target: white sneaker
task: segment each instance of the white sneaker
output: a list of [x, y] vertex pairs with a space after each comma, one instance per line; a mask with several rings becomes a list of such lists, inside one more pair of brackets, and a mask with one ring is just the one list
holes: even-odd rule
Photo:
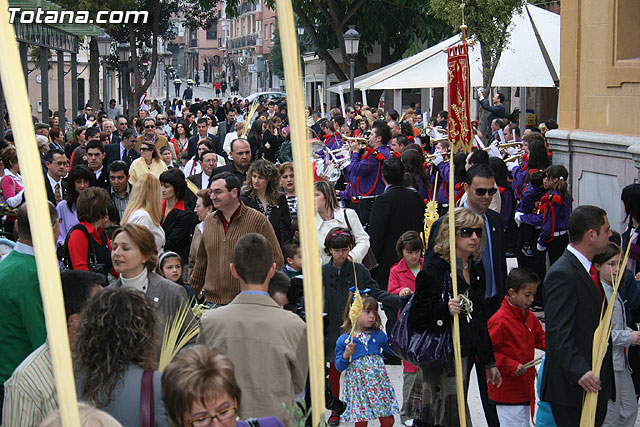
[[414, 420], [413, 419], [409, 419], [404, 422], [404, 425], [408, 427], [412, 427], [413, 426]]

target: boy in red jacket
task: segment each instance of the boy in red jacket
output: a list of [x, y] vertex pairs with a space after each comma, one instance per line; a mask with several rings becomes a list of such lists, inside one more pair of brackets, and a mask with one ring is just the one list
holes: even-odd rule
[[504, 299], [500, 308], [488, 321], [488, 327], [494, 351], [497, 367], [503, 378], [502, 386], [498, 388], [489, 383], [488, 388], [489, 399], [495, 404], [501, 425], [513, 427], [530, 426], [531, 408], [535, 401], [534, 384], [536, 373], [535, 366], [527, 369], [523, 366], [534, 359], [535, 348], [545, 350], [545, 334], [538, 319], [529, 309], [533, 302], [539, 280], [535, 273], [525, 268], [513, 268], [507, 279], [508, 294]]

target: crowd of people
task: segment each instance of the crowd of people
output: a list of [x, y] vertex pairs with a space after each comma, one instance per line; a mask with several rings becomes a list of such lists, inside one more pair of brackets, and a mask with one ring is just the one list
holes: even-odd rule
[[[528, 426], [537, 400], [537, 426], [578, 426], [584, 392], [599, 391], [597, 425], [632, 426], [636, 418], [640, 373], [640, 299], [637, 228], [640, 223], [640, 184], [630, 184], [621, 194], [629, 225], [623, 236], [611, 231], [605, 211], [594, 206], [574, 206], [566, 167], [552, 163], [552, 153], [543, 133], [558, 126], [552, 121], [523, 131], [505, 118], [504, 96], [496, 92], [491, 106], [479, 92], [479, 106], [491, 112], [488, 130], [477, 129], [471, 153], [452, 152], [447, 139], [448, 112], [427, 118], [412, 106], [402, 114], [360, 104], [323, 113], [308, 107], [306, 124], [313, 151], [315, 218], [322, 272], [328, 425], [352, 422], [361, 427], [377, 417], [383, 427], [392, 426], [396, 414], [406, 426], [459, 426], [453, 355], [416, 366], [389, 348], [400, 328], [451, 341], [452, 317], [459, 314], [465, 391], [469, 393], [469, 377], [474, 367], [487, 425]], [[255, 115], [249, 118], [250, 102], [237, 98], [173, 102], [167, 105], [147, 100], [132, 118], [121, 114], [112, 99], [104, 111], [94, 112], [89, 104], [73, 121], [56, 114], [49, 123], [34, 123], [61, 275], [78, 396], [83, 416], [103, 418], [105, 425], [234, 425], [294, 425], [294, 405], [309, 403], [308, 363], [296, 189], [286, 100], [260, 100]], [[2, 220], [0, 275], [0, 376], [3, 426], [53, 425], [58, 406], [25, 194], [14, 138], [9, 129], [0, 142], [0, 213]], [[612, 339], [600, 373], [592, 372], [592, 343], [603, 301], [613, 299], [614, 278], [625, 275], [614, 305]], [[186, 324], [199, 323], [199, 333], [165, 366], [159, 366], [164, 340], [181, 312]], [[385, 366], [403, 363], [402, 399], [397, 398]], [[440, 218], [425, 231], [425, 207], [435, 200]], [[539, 397], [535, 398], [536, 348], [547, 352], [538, 374]], [[621, 247], [633, 245], [627, 266], [620, 266]], [[356, 318], [349, 315], [356, 299], [362, 297], [362, 310]], [[455, 204], [455, 223], [449, 223], [448, 204]], [[451, 274], [457, 275], [458, 295], [452, 294]], [[517, 267], [507, 270], [507, 258], [516, 258]], [[449, 227], [455, 228], [455, 243], [449, 240]], [[454, 164], [454, 182], [450, 181], [450, 164]]]

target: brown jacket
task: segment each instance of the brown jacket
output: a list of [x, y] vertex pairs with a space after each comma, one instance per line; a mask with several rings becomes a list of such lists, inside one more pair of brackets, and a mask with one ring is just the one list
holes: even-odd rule
[[242, 396], [240, 411], [240, 418], [275, 416], [286, 424], [290, 424], [283, 402], [293, 408], [295, 394], [304, 390], [308, 368], [308, 355], [305, 323], [296, 315], [279, 307], [268, 295], [239, 293], [228, 306], [206, 311], [202, 316], [200, 334], [196, 342], [212, 346], [230, 358], [234, 363], [236, 379], [241, 390]]
[[218, 304], [229, 304], [240, 292], [240, 281], [232, 277], [229, 266], [233, 258], [233, 248], [240, 237], [248, 233], [258, 233], [264, 235], [271, 244], [273, 249], [273, 261], [279, 271], [283, 266], [283, 256], [272, 226], [265, 215], [241, 203], [241, 212], [230, 224], [226, 234], [222, 223], [216, 211], [208, 215], [204, 221], [201, 241], [197, 251], [195, 265], [190, 277], [190, 284], [198, 295], [204, 286], [206, 301]]

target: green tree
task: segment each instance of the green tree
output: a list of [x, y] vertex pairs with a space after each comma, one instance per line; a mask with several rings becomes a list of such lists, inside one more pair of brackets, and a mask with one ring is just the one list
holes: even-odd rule
[[[130, 65], [134, 75], [133, 84], [133, 90], [125, 87], [129, 106], [134, 106], [150, 86], [155, 75], [158, 63], [158, 44], [160, 38], [169, 39], [176, 35], [170, 20], [171, 16], [179, 16], [184, 18], [186, 24], [192, 29], [200, 28], [205, 29], [217, 21], [216, 6], [219, 0], [76, 0], [58, 0], [58, 4], [70, 10], [87, 10], [94, 13], [100, 10], [112, 11], [116, 10], [148, 12], [149, 18], [146, 23], [111, 25], [105, 27], [106, 32], [118, 43], [128, 42], [130, 47]], [[97, 64], [95, 70], [99, 66], [97, 42], [95, 42], [95, 49], [90, 47], [90, 64]], [[107, 59], [108, 64], [117, 64], [117, 52], [113, 51], [111, 58]], [[90, 94], [92, 101], [94, 97]]]
[[[339, 80], [346, 80], [347, 76], [336, 60], [329, 53], [330, 49], [338, 48], [343, 57], [347, 59], [343, 34], [351, 24], [361, 33], [360, 51], [356, 61], [356, 75], [368, 72], [366, 56], [372, 49], [375, 44], [381, 44], [382, 56], [381, 66], [387, 65], [401, 58], [409, 50], [417, 50], [418, 46], [426, 42], [430, 44], [438, 42], [451, 33], [451, 29], [442, 20], [427, 16], [429, 0], [373, 0], [330, 0], [292, 0], [293, 8], [299, 23], [309, 36], [318, 56], [326, 63], [329, 73], [334, 73]], [[229, 17], [237, 16], [239, 5], [245, 0], [228, 0], [226, 10]], [[273, 0], [267, 0], [267, 7], [275, 8]]]
[[[483, 69], [483, 86], [487, 92], [490, 86], [503, 50], [508, 47], [509, 37], [509, 26], [514, 15], [522, 11], [523, 0], [470, 0], [465, 2], [465, 23], [468, 27], [467, 37], [474, 37], [480, 44]], [[431, 0], [429, 11], [432, 16], [442, 17], [453, 29], [458, 30], [462, 22], [462, 14], [459, 0]]]

